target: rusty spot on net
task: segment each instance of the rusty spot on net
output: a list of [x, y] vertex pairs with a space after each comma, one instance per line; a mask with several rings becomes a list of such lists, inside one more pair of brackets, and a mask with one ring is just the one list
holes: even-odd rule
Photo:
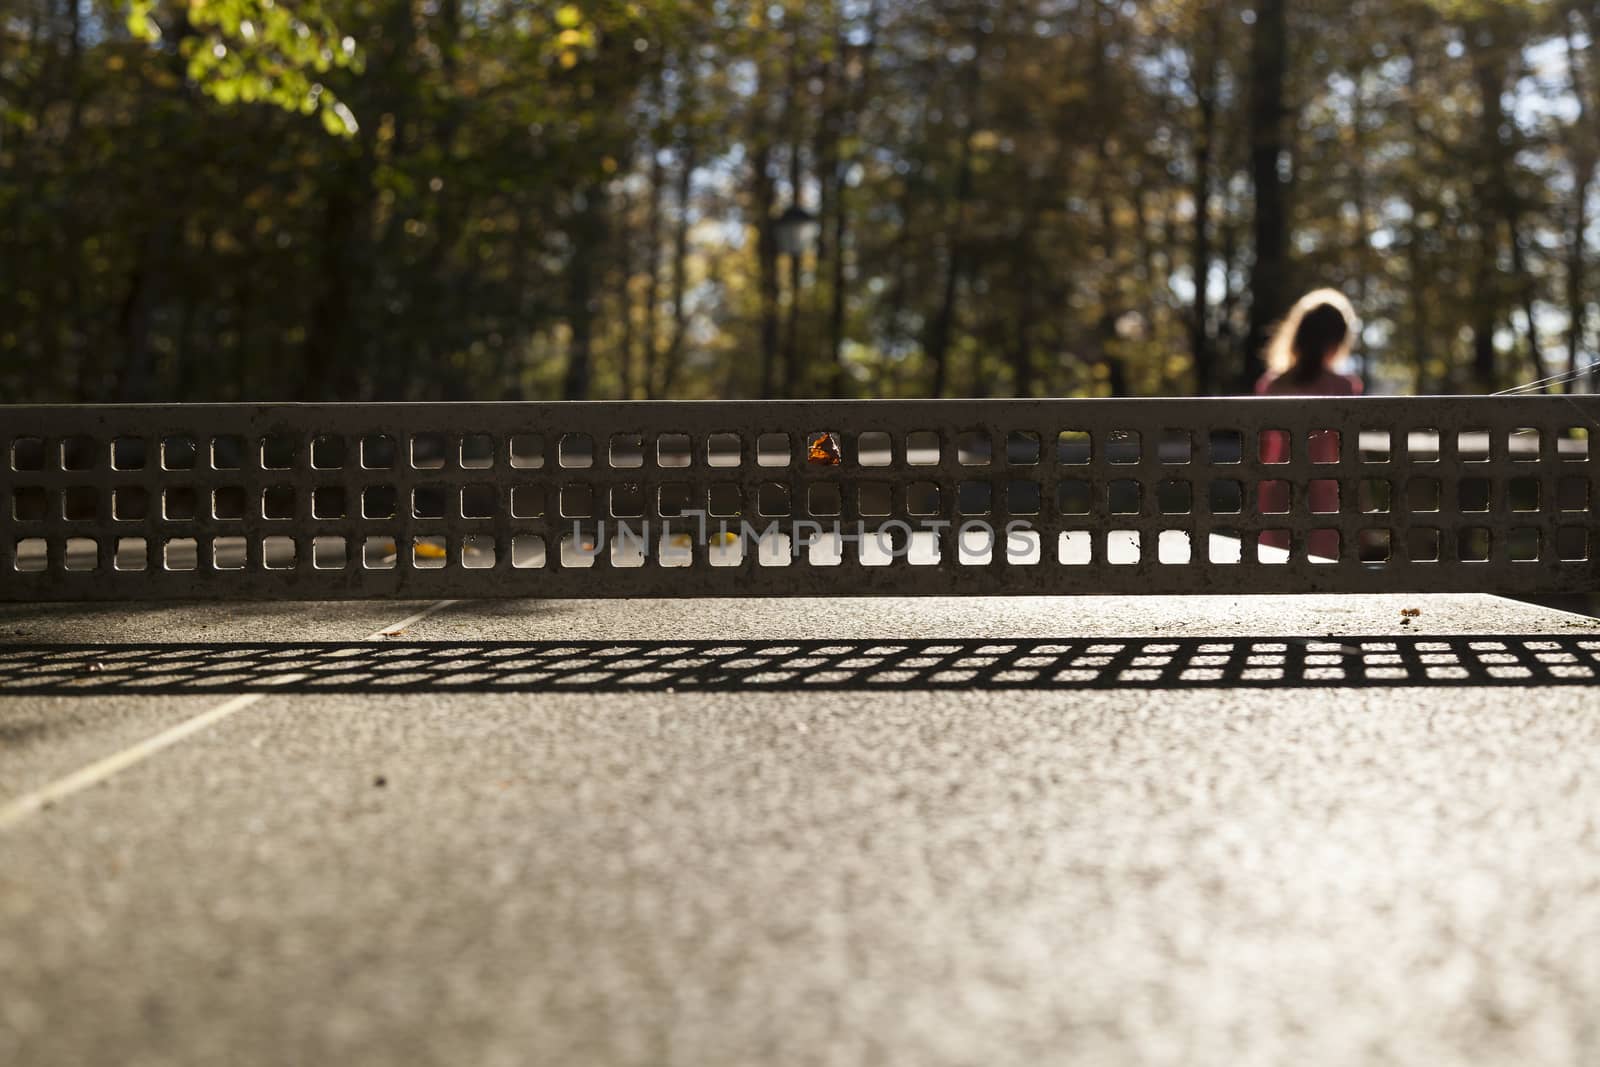
[[808, 463], [815, 465], [840, 465], [842, 461], [842, 453], [836, 436], [830, 432], [825, 432], [816, 435], [809, 445], [808, 452]]

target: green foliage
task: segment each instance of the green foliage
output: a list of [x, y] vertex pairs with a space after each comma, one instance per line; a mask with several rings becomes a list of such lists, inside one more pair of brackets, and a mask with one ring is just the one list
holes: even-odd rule
[[[162, 0], [127, 0], [126, 26], [132, 37], [151, 45], [162, 45], [169, 33], [176, 36], [187, 78], [209, 96], [223, 105], [261, 103], [308, 115], [317, 114], [329, 135], [353, 136], [359, 127], [355, 116], [323, 81], [335, 69], [359, 73], [363, 64], [354, 38], [341, 34], [321, 0], [279, 3], [275, 0], [177, 0], [162, 11]], [[172, 29], [163, 32], [163, 21]]]

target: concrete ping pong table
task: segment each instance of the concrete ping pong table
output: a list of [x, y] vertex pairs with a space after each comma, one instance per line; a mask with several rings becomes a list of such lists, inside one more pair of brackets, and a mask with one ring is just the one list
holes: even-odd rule
[[[1366, 401], [1314, 410], [1247, 401], [840, 404], [9, 409], [0, 412], [0, 506], [0, 1063], [427, 1063], [456, 1064], [1591, 1063], [1600, 1055], [1599, 621], [1501, 597], [1596, 589], [1592, 402]], [[599, 524], [638, 499], [660, 525], [634, 561]], [[736, 509], [775, 520], [779, 548], [691, 520]], [[885, 539], [810, 530], [833, 509]], [[1287, 483], [1289, 511], [1259, 511], [1262, 481]], [[1309, 510], [1311, 480], [1337, 484], [1338, 511]], [[1265, 433], [1287, 435], [1289, 463], [1259, 462]]]

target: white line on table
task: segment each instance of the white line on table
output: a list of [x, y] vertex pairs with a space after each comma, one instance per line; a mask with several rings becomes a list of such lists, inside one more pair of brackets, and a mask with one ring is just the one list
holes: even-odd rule
[[[265, 692], [253, 692], [235, 696], [211, 708], [124, 749], [0, 805], [0, 831], [4, 831], [49, 806], [101, 782], [254, 704], [270, 694]], [[374, 641], [397, 634], [425, 618], [456, 603], [453, 599], [434, 603], [406, 618], [367, 635], [363, 640]], [[288, 674], [273, 680], [281, 685], [305, 679], [306, 674]]]

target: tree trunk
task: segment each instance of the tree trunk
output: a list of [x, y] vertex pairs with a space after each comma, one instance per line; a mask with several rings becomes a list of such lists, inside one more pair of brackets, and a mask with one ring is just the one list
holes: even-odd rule
[[1288, 149], [1286, 90], [1288, 50], [1287, 0], [1260, 0], [1257, 6], [1251, 53], [1251, 173], [1255, 200], [1254, 223], [1255, 257], [1251, 274], [1250, 323], [1240, 387], [1247, 390], [1264, 370], [1263, 351], [1272, 329], [1290, 306], [1288, 185], [1280, 174], [1280, 163]]

